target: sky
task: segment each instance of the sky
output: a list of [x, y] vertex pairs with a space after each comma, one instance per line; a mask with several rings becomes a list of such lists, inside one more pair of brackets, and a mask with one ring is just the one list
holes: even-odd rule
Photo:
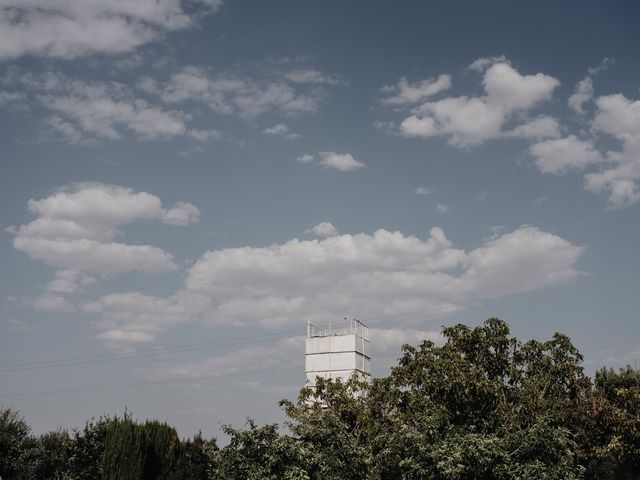
[[135, 417], [168, 420], [184, 436], [200, 431], [219, 438], [221, 424], [243, 425], [246, 416], [263, 423], [284, 420], [277, 400], [295, 397], [304, 383], [304, 338], [307, 321], [338, 326], [355, 317], [370, 326], [373, 376], [387, 375], [405, 343], [442, 342], [441, 328], [459, 323], [475, 326], [493, 315], [506, 320], [517, 338], [545, 340], [558, 331], [568, 334], [582, 353], [587, 374], [603, 366], [620, 367], [640, 360], [640, 254], [640, 118], [639, 5], [633, 1], [444, 2], [183, 0], [0, 0], [0, 356], [0, 405], [18, 408], [36, 433], [82, 426], [87, 418], [130, 410]]

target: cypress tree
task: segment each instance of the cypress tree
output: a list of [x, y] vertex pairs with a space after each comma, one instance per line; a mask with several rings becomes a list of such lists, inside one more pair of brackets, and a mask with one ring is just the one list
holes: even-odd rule
[[105, 451], [103, 465], [103, 480], [142, 480], [146, 458], [145, 437], [143, 427], [126, 417], [122, 419], [115, 419], [108, 429], [105, 444]]

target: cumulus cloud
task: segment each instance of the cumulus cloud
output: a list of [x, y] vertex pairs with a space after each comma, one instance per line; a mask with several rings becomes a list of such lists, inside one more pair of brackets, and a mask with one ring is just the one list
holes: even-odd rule
[[608, 192], [611, 204], [615, 207], [623, 207], [640, 202], [640, 100], [633, 101], [620, 94], [600, 96], [596, 101], [597, 112], [591, 126], [596, 130], [610, 135], [622, 142], [622, 151], [607, 151], [606, 157], [611, 166], [597, 172], [586, 174], [586, 188], [595, 192]]
[[584, 104], [591, 100], [594, 94], [594, 90], [592, 76], [593, 76], [611, 67], [615, 62], [615, 60], [606, 56], [598, 66], [588, 69], [588, 75], [577, 83], [574, 89], [574, 93], [569, 98], [567, 103], [571, 109], [580, 114], [585, 114]]
[[97, 53], [113, 54], [131, 51], [141, 45], [160, 39], [164, 33], [193, 27], [198, 17], [216, 12], [223, 0], [138, 0], [134, 2], [114, 0], [5, 0], [0, 5], [0, 36], [3, 40], [0, 44], [0, 60], [15, 58], [25, 55], [31, 55], [69, 59]]
[[417, 103], [425, 98], [436, 94], [447, 89], [451, 88], [451, 75], [440, 74], [437, 79], [429, 78], [412, 84], [405, 78], [401, 78], [396, 85], [391, 85], [385, 86], [381, 89], [383, 93], [392, 95], [381, 100], [384, 105], [401, 105]]
[[575, 265], [584, 249], [557, 236], [532, 227], [522, 227], [514, 231], [494, 236], [469, 253], [455, 247], [440, 228], [433, 228], [426, 240], [396, 232], [378, 230], [374, 234], [338, 235], [323, 239], [303, 241], [296, 239], [266, 247], [227, 248], [205, 252], [189, 270], [183, 288], [169, 297], [150, 296], [135, 292], [108, 295], [85, 307], [85, 312], [100, 315], [102, 328], [145, 333], [154, 335], [184, 321], [197, 320], [213, 325], [240, 326], [248, 325], [275, 328], [299, 324], [301, 317], [320, 322], [353, 314], [364, 320], [387, 315], [408, 315], [417, 312], [420, 319], [438, 318], [463, 309], [468, 304], [490, 298], [531, 291], [568, 281], [578, 275]]
[[[164, 297], [145, 294], [135, 291], [108, 294], [82, 305], [82, 313], [99, 316], [98, 326], [107, 337], [101, 337], [110, 346], [116, 346], [122, 344], [139, 342], [141, 338], [154, 340], [157, 334], [168, 330], [185, 322], [201, 319], [210, 314], [209, 309], [213, 308], [212, 299], [207, 296], [187, 289], [183, 289], [175, 294]], [[232, 320], [229, 324], [234, 325]]]
[[325, 238], [332, 237], [338, 235], [338, 232], [334, 225], [328, 222], [322, 222], [305, 231], [306, 234], [311, 234], [316, 236]]
[[189, 203], [179, 202], [169, 208], [165, 208], [157, 196], [144, 192], [136, 192], [129, 188], [101, 184], [81, 183], [64, 188], [43, 199], [28, 201], [28, 209], [36, 215], [36, 219], [18, 227], [10, 227], [9, 231], [14, 234], [13, 246], [33, 258], [65, 270], [56, 274], [56, 279], [49, 286], [50, 291], [71, 293], [79, 286], [91, 284], [91, 280], [79, 272], [113, 273], [131, 271], [159, 272], [172, 270], [176, 268], [171, 255], [160, 248], [148, 245], [130, 245], [114, 241], [123, 234], [117, 227], [139, 220], [157, 220], [174, 225], [186, 225], [198, 220], [199, 210]]
[[268, 112], [274, 112], [290, 116], [317, 111], [324, 96], [323, 92], [317, 89], [304, 88], [304, 83], [314, 84], [314, 82], [296, 82], [286, 76], [280, 77], [253, 78], [233, 72], [223, 72], [212, 74], [203, 68], [191, 65], [173, 73], [164, 83], [145, 77], [138, 85], [147, 92], [157, 94], [168, 104], [177, 104], [185, 102], [195, 102], [204, 104], [217, 113], [228, 115], [234, 114], [251, 121]]
[[[447, 136], [451, 145], [462, 148], [466, 148], [483, 143], [488, 140], [507, 136], [532, 137], [557, 136], [558, 132], [557, 121], [548, 117], [541, 117], [516, 126], [510, 131], [502, 131], [508, 120], [516, 120], [543, 102], [549, 100], [560, 82], [552, 76], [541, 73], [531, 75], [521, 74], [503, 57], [489, 59], [481, 59], [473, 64], [471, 68], [483, 74], [482, 83], [485, 92], [484, 96], [472, 97], [466, 96], [448, 97], [435, 101], [426, 101], [411, 108], [409, 116], [403, 119], [399, 126], [399, 133], [406, 136], [424, 138], [439, 136]], [[403, 98], [408, 101], [401, 101], [400, 97], [394, 99], [394, 104], [410, 103], [409, 98], [421, 98], [418, 87], [411, 90], [408, 85], [404, 92], [412, 92], [412, 97], [407, 93]], [[423, 85], [422, 94], [426, 91], [428, 85]], [[447, 85], [443, 79], [440, 84]]]
[[343, 172], [348, 172], [363, 168], [367, 166], [362, 162], [355, 159], [351, 154], [347, 153], [325, 152], [319, 152], [321, 159], [318, 163], [324, 167], [336, 169]]
[[549, 140], [533, 144], [529, 147], [529, 152], [535, 159], [535, 163], [537, 167], [542, 173], [563, 174], [572, 169], [580, 170], [585, 168], [589, 165], [599, 163], [603, 161], [601, 154], [595, 149], [593, 143], [588, 140], [581, 140], [572, 134], [565, 138]]
[[552, 117], [543, 115], [532, 119], [525, 123], [519, 125], [510, 131], [505, 132], [504, 136], [507, 137], [533, 139], [556, 138], [560, 136], [560, 124], [558, 120]]

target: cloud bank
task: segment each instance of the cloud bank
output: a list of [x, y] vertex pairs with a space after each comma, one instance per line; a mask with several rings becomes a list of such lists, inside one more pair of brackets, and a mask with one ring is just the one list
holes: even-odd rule
[[143, 338], [142, 334], [153, 336], [185, 321], [198, 321], [217, 326], [253, 326], [270, 329], [298, 325], [305, 319], [320, 322], [352, 315], [365, 320], [386, 315], [417, 315], [420, 319], [436, 318], [461, 310], [471, 303], [536, 290], [569, 281], [580, 273], [574, 268], [584, 249], [557, 236], [528, 225], [486, 241], [480, 246], [468, 252], [455, 247], [440, 228], [433, 228], [426, 240], [396, 232], [379, 230], [372, 234], [335, 235], [319, 240], [294, 240], [265, 247], [224, 248], [205, 252], [188, 271], [183, 288], [168, 297], [152, 296], [133, 291], [106, 295], [84, 306], [85, 312], [97, 315], [104, 331], [114, 331], [122, 342], [126, 339], [125, 332], [131, 332], [132, 340]]

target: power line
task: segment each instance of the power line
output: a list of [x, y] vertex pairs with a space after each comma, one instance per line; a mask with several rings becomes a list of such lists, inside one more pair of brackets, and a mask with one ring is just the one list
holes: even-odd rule
[[128, 388], [143, 386], [157, 385], [174, 383], [178, 383], [202, 380], [209, 380], [257, 374], [273, 373], [287, 370], [303, 368], [301, 364], [296, 366], [286, 367], [276, 369], [241, 372], [218, 375], [195, 377], [167, 380], [132, 383], [126, 384], [109, 385], [53, 390], [29, 392], [24, 392], [8, 394], [0, 394], [0, 398], [55, 394], [89, 391]]
[[[184, 344], [172, 346], [143, 349], [127, 354], [108, 354], [72, 357], [34, 362], [26, 362], [0, 365], [0, 373], [5, 373], [73, 366], [77, 366], [116, 361], [143, 358], [169, 354], [189, 352], [207, 349], [213, 349], [258, 343], [290, 337], [294, 337], [300, 334], [298, 328], [276, 333], [250, 336], [234, 337], [221, 340], [220, 339], [203, 342]], [[432, 313], [438, 314], [451, 313], [460, 310], [460, 306], [440, 307], [396, 314], [384, 315], [367, 319], [367, 325], [376, 325], [392, 319]]]
[[216, 340], [165, 347], [157, 347], [149, 349], [138, 350], [127, 354], [109, 354], [88, 356], [72, 357], [56, 360], [52, 360], [11, 364], [7, 364], [0, 366], [0, 373], [49, 368], [72, 366], [89, 364], [148, 357], [159, 355], [187, 352], [206, 349], [210, 349], [247, 344], [255, 342], [262, 342], [289, 336], [295, 330], [290, 330], [273, 334], [269, 334], [246, 337], [237, 337], [221, 340]]
[[[127, 388], [178, 383], [202, 380], [210, 380], [256, 374], [273, 373], [277, 372], [303, 368], [302, 364], [293, 366], [274, 369], [250, 371], [208, 376], [193, 377], [187, 378], [164, 380], [112, 385], [81, 387], [66, 389], [0, 394], [0, 398], [18, 397], [93, 391]], [[458, 311], [461, 307], [451, 307], [441, 307], [397, 314], [392, 314], [375, 317], [368, 321], [368, 325], [384, 323], [390, 319], [405, 317], [409, 317], [414, 315], [431, 313], [434, 314]], [[276, 334], [248, 337], [240, 337], [245, 340], [265, 337], [270, 336], [277, 338], [285, 338], [292, 335], [284, 335], [281, 333]], [[92, 356], [94, 362], [101, 361], [107, 361], [107, 359], [100, 359], [94, 358], [99, 356]], [[202, 342], [199, 344], [186, 344], [190, 346], [206, 344], [210, 342]], [[145, 349], [149, 354], [153, 353], [153, 349]], [[51, 365], [54, 366], [68, 366], [66, 365]]]

